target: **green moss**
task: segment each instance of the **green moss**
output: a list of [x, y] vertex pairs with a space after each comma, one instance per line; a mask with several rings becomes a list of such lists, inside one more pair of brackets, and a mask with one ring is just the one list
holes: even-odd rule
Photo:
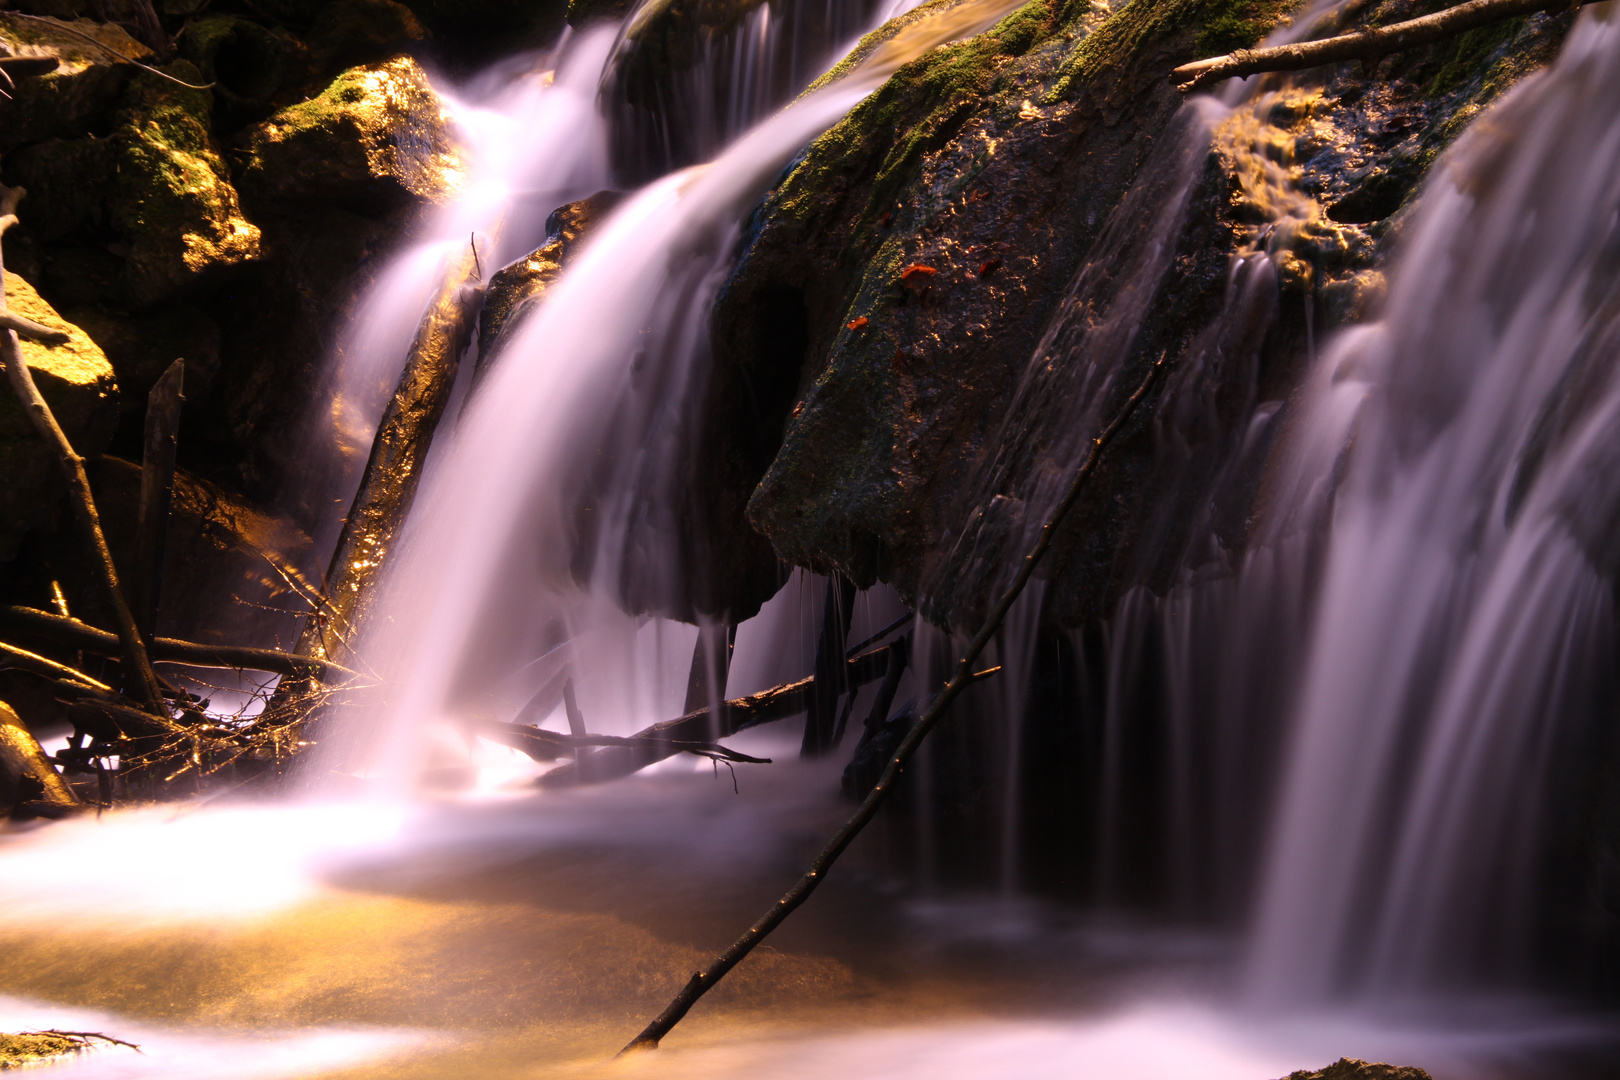
[[1515, 39], [1527, 22], [1527, 17], [1520, 17], [1472, 29], [1458, 37], [1449, 50], [1450, 56], [1444, 65], [1426, 87], [1426, 92], [1432, 96], [1448, 93], [1471, 82], [1490, 67], [1498, 52]]
[[[228, 169], [209, 136], [208, 121], [213, 99], [208, 91], [188, 89], [143, 71], [131, 81], [115, 135], [119, 148], [117, 185], [110, 207], [110, 221], [125, 236], [127, 281], [134, 302], [145, 305], [166, 297], [204, 271], [258, 256], [259, 230], [242, 218]], [[200, 71], [184, 60], [168, 65], [168, 74], [191, 83], [201, 81]]]

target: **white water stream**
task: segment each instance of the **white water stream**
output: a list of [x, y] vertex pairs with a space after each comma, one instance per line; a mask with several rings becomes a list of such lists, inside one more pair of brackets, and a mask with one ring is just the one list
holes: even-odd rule
[[[1270, 844], [1247, 942], [1070, 915], [1020, 896], [1021, 689], [1035, 678], [1039, 594], [1018, 609], [994, 656], [1011, 674], [964, 704], [985, 727], [1003, 798], [986, 812], [1003, 852], [988, 897], [928, 891], [955, 838], [932, 831], [930, 792], [858, 845], [818, 899], [736, 977], [752, 979], [654, 1057], [601, 1065], [707, 951], [759, 913], [845, 808], [829, 799], [842, 761], [792, 761], [797, 735], [763, 728], [735, 742], [777, 764], [736, 775], [677, 758], [628, 782], [536, 796], [512, 785], [537, 771], [517, 754], [464, 738], [460, 717], [509, 714], [567, 663], [592, 731], [621, 734], [680, 712], [696, 629], [619, 610], [614, 568], [639, 558], [653, 578], [679, 569], [628, 545], [640, 477], [659, 474], [694, 377], [709, 300], [729, 265], [743, 216], [790, 157], [922, 48], [980, 28], [1006, 8], [985, 0], [918, 29], [850, 76], [761, 120], [710, 162], [653, 181], [616, 209], [515, 335], [436, 451], [363, 653], [389, 689], [324, 738], [305, 804], [158, 808], [0, 836], [0, 973], [0, 1026], [100, 1029], [145, 1043], [146, 1055], [106, 1048], [55, 1070], [70, 1077], [358, 1076], [1067, 1077], [1264, 1080], [1347, 1055], [1420, 1064], [1440, 1080], [1606, 1075], [1564, 1053], [1612, 1030], [1481, 977], [1517, 969], [1537, 877], [1548, 774], [1606, 701], [1612, 654], [1615, 498], [1609, 434], [1620, 420], [1620, 383], [1612, 378], [1620, 179], [1620, 31], [1588, 13], [1554, 69], [1517, 89], [1440, 164], [1405, 234], [1384, 319], [1344, 336], [1313, 367], [1264, 544], [1237, 577], [1166, 600], [1133, 593], [1115, 618], [1107, 678], [1126, 680], [1134, 621], [1161, 629], [1169, 669], [1222, 675], [1168, 687], [1174, 724], [1169, 856], [1178, 896], [1198, 892], [1210, 835], [1256, 831], [1243, 814], [1254, 664], [1279, 640], [1308, 651]], [[551, 206], [608, 185], [607, 139], [593, 100], [615, 36], [599, 30], [490, 76], [455, 109], [475, 151], [467, 184], [424, 244], [385, 275], [331, 377], [362, 443], [447, 251], [505, 218], [497, 262], [521, 254]], [[808, 671], [819, 623], [820, 583], [800, 575], [739, 632], [727, 693], [754, 691]], [[578, 476], [604, 444], [615, 452], [597, 515], [595, 574], [582, 585], [555, 553], [571, 549]], [[1220, 105], [1190, 109], [1187, 145], [1167, 145], [1159, 185], [1186, 194]], [[1331, 511], [1330, 553], [1311, 628], [1297, 624], [1309, 575], [1295, 526]], [[1108, 866], [1128, 860], [1129, 774], [1116, 766], [1103, 797]], [[1161, 249], [1125, 253], [1121, 293], [1148, 292], [1169, 263]], [[918, 627], [918, 664], [897, 701], [936, 681], [948, 644]], [[454, 798], [417, 797], [422, 778], [448, 766], [476, 769], [479, 780]], [[898, 602], [878, 589], [858, 603], [851, 641], [890, 622]], [[1105, 753], [1121, 754], [1131, 714], [1110, 698]], [[1494, 991], [1465, 1000], [1438, 994], [1449, 980]], [[1271, 280], [1263, 258], [1237, 284], [1258, 292]], [[915, 867], [921, 891], [896, 889], [895, 864]], [[517, 669], [470, 691], [466, 670]], [[1199, 727], [1209, 714], [1236, 719], [1213, 735]], [[758, 71], [724, 51], [743, 80]]]

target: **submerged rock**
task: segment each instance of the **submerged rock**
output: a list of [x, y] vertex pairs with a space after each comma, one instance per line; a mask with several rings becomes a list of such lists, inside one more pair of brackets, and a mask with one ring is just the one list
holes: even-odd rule
[[447, 111], [418, 64], [406, 56], [383, 63], [344, 71], [318, 98], [286, 108], [250, 131], [245, 138], [248, 161], [242, 173], [243, 188], [256, 199], [343, 204], [364, 210], [411, 201], [441, 202], [460, 184], [463, 166]]
[[22, 1068], [77, 1053], [84, 1048], [82, 1043], [66, 1036], [44, 1033], [0, 1034], [0, 1069]]
[[[186, 88], [143, 71], [131, 81], [114, 137], [117, 150], [117, 175], [109, 202], [109, 223], [123, 235], [124, 274], [130, 298], [138, 306], [152, 305], [214, 273], [258, 257], [261, 231], [243, 217], [230, 173], [209, 131], [210, 92]], [[169, 74], [189, 82], [199, 83], [202, 75], [187, 61], [169, 64]]]
[[[26, 340], [21, 343], [22, 354], [40, 390], [76, 451], [82, 455], [97, 454], [112, 436], [117, 416], [117, 391], [112, 367], [102, 351], [83, 330], [65, 320], [22, 278], [13, 272], [5, 274], [6, 304], [12, 312], [70, 335], [66, 344], [50, 345]], [[6, 479], [0, 486], [0, 563], [13, 558], [25, 533], [48, 522], [66, 488], [54, 453], [36, 431], [9, 389], [0, 396], [0, 476]]]

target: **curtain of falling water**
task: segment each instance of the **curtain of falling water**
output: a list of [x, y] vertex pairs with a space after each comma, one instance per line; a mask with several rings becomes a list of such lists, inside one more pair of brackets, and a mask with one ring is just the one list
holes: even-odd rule
[[[372, 725], [346, 715], [325, 748], [348, 768], [375, 770], [408, 784], [425, 758], [430, 730], [458, 709], [499, 713], [509, 702], [469, 701], [457, 673], [466, 659], [484, 661], [492, 650], [533, 657], [566, 640], [582, 707], [593, 730], [619, 733], [676, 713], [682, 688], [667, 675], [688, 661], [647, 663], [648, 633], [658, 654], [659, 624], [625, 616], [616, 605], [617, 571], [630, 558], [662, 559], [659, 552], [616, 551], [628, 524], [646, 512], [637, 481], [669, 452], [692, 373], [687, 369], [709, 299], [727, 263], [744, 212], [796, 150], [843, 115], [904, 60], [943, 41], [987, 26], [1010, 6], [1003, 1], [965, 4], [909, 30], [850, 75], [766, 119], [713, 162], [651, 183], [601, 225], [579, 258], [526, 321], [473, 397], [444, 453], [429, 468], [407, 531], [383, 587], [382, 606], [362, 642], [362, 653], [385, 677]], [[600, 587], [578, 588], [568, 565], [573, 539], [575, 478], [605, 455], [614, 465], [594, 507], [600, 564], [611, 571]]]
[[1579, 785], [1612, 709], [1613, 607], [1620, 386], [1613, 361], [1620, 338], [1620, 36], [1612, 22], [1587, 14], [1551, 70], [1527, 80], [1468, 133], [1435, 171], [1402, 241], [1384, 320], [1348, 335], [1322, 359], [1299, 449], [1305, 488], [1325, 489], [1342, 451], [1349, 463], [1335, 503], [1324, 583], [1256, 924], [1254, 975], [1262, 990], [1291, 996], [1361, 987], [1384, 995], [1523, 972], [1558, 890], [1545, 889], [1552, 831], [1577, 825], [1555, 816], [1561, 798]]

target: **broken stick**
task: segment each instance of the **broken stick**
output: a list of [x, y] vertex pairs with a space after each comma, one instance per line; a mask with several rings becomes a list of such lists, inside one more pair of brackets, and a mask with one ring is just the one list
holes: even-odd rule
[[1184, 94], [1200, 90], [1223, 80], [1266, 72], [1300, 70], [1348, 60], [1377, 60], [1386, 55], [1437, 42], [1489, 23], [1538, 12], [1567, 10], [1598, 0], [1471, 0], [1467, 2], [1427, 16], [1381, 27], [1368, 28], [1330, 38], [1255, 49], [1247, 49], [1182, 65], [1170, 74]]
[[1052, 544], [1057, 529], [1077, 501], [1110, 441], [1124, 428], [1166, 361], [1162, 354], [1112, 421], [1096, 438], [1059, 504], [1042, 527], [1038, 540], [958, 661], [954, 675], [911, 728], [872, 789], [855, 813], [840, 827], [814, 861], [807, 873], [740, 937], [704, 970], [695, 974], [665, 1010], [620, 1051], [620, 1056], [637, 1050], [654, 1049], [693, 1006], [815, 891], [832, 865], [877, 812], [892, 791], [902, 769], [957, 696], [977, 678], [973, 666], [998, 630]]

